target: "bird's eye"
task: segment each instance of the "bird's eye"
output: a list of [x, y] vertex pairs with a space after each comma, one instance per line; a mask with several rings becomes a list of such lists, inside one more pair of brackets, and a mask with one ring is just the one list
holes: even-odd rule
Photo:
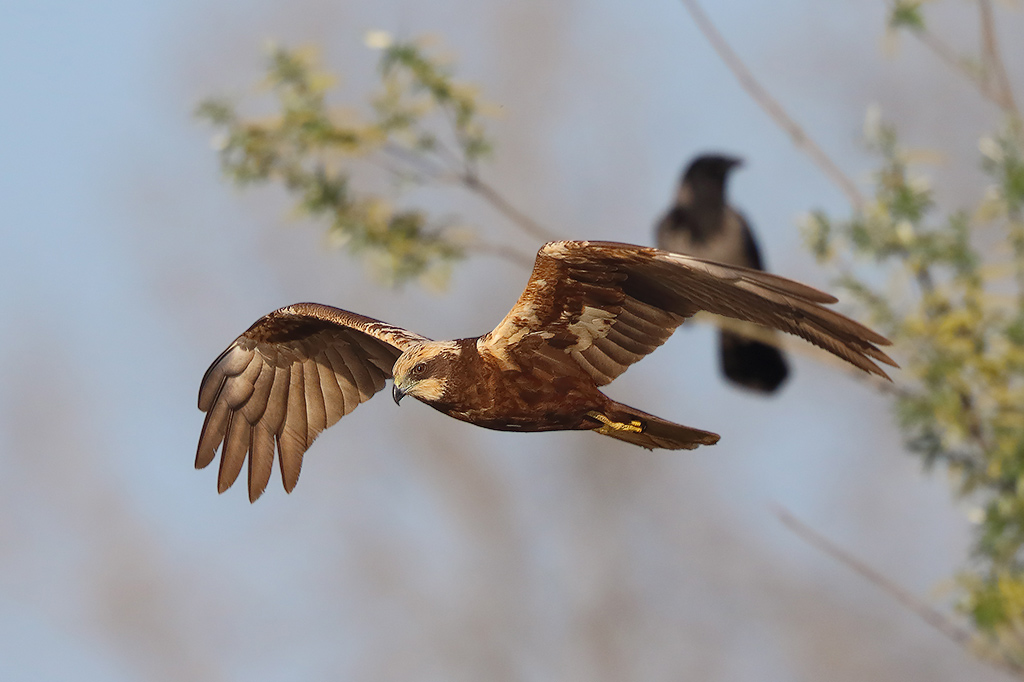
[[419, 363], [413, 367], [412, 373], [417, 375], [425, 372], [426, 368], [425, 363]]

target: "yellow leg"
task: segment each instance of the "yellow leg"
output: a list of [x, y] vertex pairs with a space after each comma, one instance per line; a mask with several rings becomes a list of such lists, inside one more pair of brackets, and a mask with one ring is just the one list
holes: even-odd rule
[[641, 433], [643, 430], [642, 422], [633, 420], [629, 423], [615, 422], [599, 412], [591, 411], [586, 414], [595, 419], [604, 425], [594, 431], [603, 435], [611, 435], [616, 431], [623, 431], [637, 433]]

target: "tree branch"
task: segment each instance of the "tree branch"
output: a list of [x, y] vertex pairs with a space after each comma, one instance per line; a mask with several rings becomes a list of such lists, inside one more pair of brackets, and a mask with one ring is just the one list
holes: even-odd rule
[[769, 115], [783, 131], [787, 133], [798, 148], [802, 149], [845, 195], [856, 210], [861, 210], [866, 202], [864, 197], [856, 185], [832, 160], [824, 151], [766, 90], [753, 75], [733, 49], [729, 45], [704, 12], [697, 0], [681, 0], [698, 28], [739, 82], [741, 86]]
[[994, 93], [997, 102], [1006, 112], [1019, 119], [1020, 115], [1000, 51], [995, 30], [993, 12], [990, 0], [978, 0], [982, 39], [982, 48], [984, 71], [986, 77], [990, 74], [995, 78], [995, 88]]
[[[786, 527], [807, 543], [845, 566], [867, 580], [956, 644], [975, 656], [983, 649], [989, 649], [972, 632], [958, 625], [948, 617], [834, 543], [798, 519], [787, 509], [779, 505], [773, 505], [775, 514]], [[1024, 667], [998, 651], [984, 651], [985, 655], [977, 657], [994, 667], [1016, 677], [1024, 677]]]
[[[1017, 107], [997, 42], [994, 27], [994, 19], [990, 0], [978, 0], [981, 30], [982, 54], [982, 70], [980, 74], [971, 69], [949, 44], [923, 27], [908, 27], [906, 29], [952, 70], [960, 74], [973, 84], [982, 96], [1013, 116], [1020, 118], [1020, 113]], [[988, 79], [992, 75], [996, 79], [994, 84]], [[890, 9], [893, 3], [889, 2]]]
[[942, 61], [953, 70], [958, 72], [972, 82], [983, 96], [994, 101], [991, 91], [982, 83], [978, 81], [977, 74], [971, 71], [965, 63], [948, 44], [926, 29], [922, 28], [911, 29], [911, 33], [916, 37]]
[[402, 163], [421, 176], [436, 181], [443, 181], [454, 174], [451, 171], [435, 164], [429, 157], [417, 153], [398, 144], [388, 141], [381, 148], [382, 154]]
[[495, 189], [480, 179], [476, 174], [466, 173], [460, 179], [465, 186], [481, 196], [497, 210], [508, 218], [523, 231], [545, 242], [556, 240], [560, 238], [533, 220], [510, 203]]
[[480, 241], [474, 241], [465, 247], [467, 251], [471, 251], [479, 254], [497, 257], [510, 263], [529, 271], [533, 268], [534, 259], [531, 255], [525, 254], [514, 248], [503, 245]]

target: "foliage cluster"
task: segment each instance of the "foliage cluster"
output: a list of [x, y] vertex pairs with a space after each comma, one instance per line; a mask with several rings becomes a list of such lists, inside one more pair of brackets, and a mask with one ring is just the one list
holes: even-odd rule
[[[880, 160], [873, 177], [873, 196], [847, 219], [837, 219], [815, 211], [805, 225], [805, 239], [819, 261], [835, 269], [838, 281], [893, 341], [903, 365], [894, 405], [908, 450], [921, 456], [927, 465], [944, 464], [959, 495], [969, 502], [977, 529], [974, 555], [958, 578], [963, 609], [969, 614], [988, 651], [1009, 668], [1024, 673], [1024, 129], [1010, 90], [995, 87], [992, 72], [1002, 67], [997, 54], [984, 54], [982, 59], [959, 58], [950, 62], [975, 83], [980, 94], [1000, 106], [1004, 120], [979, 141], [978, 177], [983, 188], [974, 205], [943, 211], [919, 157], [900, 143], [896, 127], [883, 122], [877, 109], [870, 109], [865, 133], [868, 147]], [[907, 30], [941, 50], [946, 50], [930, 32], [920, 2], [902, 1], [891, 5], [890, 30]]]
[[[223, 98], [207, 99], [196, 112], [219, 130], [214, 139], [224, 173], [242, 186], [270, 182], [281, 183], [295, 198], [300, 213], [328, 220], [332, 239], [366, 261], [387, 283], [403, 283], [411, 279], [443, 280], [451, 263], [465, 256], [471, 241], [448, 220], [434, 218], [421, 209], [400, 207], [402, 189], [421, 183], [476, 182], [476, 163], [490, 152], [475, 91], [454, 81], [444, 66], [415, 43], [384, 43], [380, 61], [381, 90], [372, 96], [369, 116], [329, 105], [327, 97], [336, 79], [317, 68], [314, 51], [271, 48], [264, 87], [272, 95], [277, 114], [264, 118], [242, 116], [233, 102]], [[393, 183], [391, 195], [358, 189], [352, 176], [361, 162], [384, 170]]]

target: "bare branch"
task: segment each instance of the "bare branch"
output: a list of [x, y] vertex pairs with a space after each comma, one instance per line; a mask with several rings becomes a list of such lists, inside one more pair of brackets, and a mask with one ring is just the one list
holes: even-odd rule
[[[983, 97], [999, 105], [998, 99], [985, 81], [981, 79], [976, 71], [971, 69], [965, 60], [947, 43], [924, 27], [915, 25], [906, 27], [906, 29], [952, 70], [960, 74], [972, 83]], [[894, 2], [888, 2], [891, 11], [894, 6]]]
[[382, 153], [405, 165], [418, 175], [436, 181], [442, 181], [452, 177], [453, 173], [449, 170], [438, 166], [428, 157], [406, 148], [401, 145], [388, 141], [381, 148]]
[[734, 74], [743, 88], [791, 138], [794, 144], [805, 152], [811, 159], [843, 192], [855, 209], [861, 210], [866, 202], [864, 197], [851, 178], [847, 176], [806, 132], [783, 108], [756, 79], [737, 54], [729, 45], [704, 12], [697, 0], [681, 0], [699, 29], [726, 65]]
[[[924, 27], [910, 26], [906, 29], [952, 70], [960, 74], [973, 84], [981, 95], [1008, 113], [1019, 118], [1020, 113], [1014, 100], [1013, 94], [997, 42], [994, 27], [994, 20], [990, 0], [979, 0], [982, 50], [982, 69], [980, 74], [971, 68], [956, 52], [950, 45]], [[990, 81], [990, 77], [995, 77], [995, 82]]]
[[960, 626], [945, 615], [831, 541], [798, 519], [787, 508], [774, 504], [773, 512], [785, 526], [810, 545], [834, 559], [873, 584], [956, 644], [973, 655], [983, 654], [977, 658], [1000, 670], [1016, 677], [1024, 677], [1024, 667], [998, 651], [993, 651], [970, 631]]
[[981, 26], [984, 73], [986, 77], [991, 74], [995, 80], [995, 94], [997, 98], [997, 103], [1008, 113], [1019, 119], [1020, 115], [1000, 51], [995, 30], [993, 12], [990, 0], [978, 0]]
[[937, 36], [926, 29], [917, 28], [909, 30], [916, 37], [942, 61], [953, 70], [958, 72], [976, 85], [980, 93], [988, 99], [992, 99], [992, 94], [985, 84], [979, 81], [976, 73], [972, 71], [954, 49]]
[[466, 187], [480, 195], [497, 210], [508, 218], [517, 226], [525, 232], [545, 242], [556, 240], [560, 238], [533, 220], [510, 203], [495, 189], [481, 180], [476, 174], [468, 173], [461, 177], [462, 182]]
[[[407, 166], [416, 175], [423, 179], [461, 184], [467, 189], [481, 196], [494, 208], [527, 234], [544, 242], [556, 240], [560, 238], [539, 224], [513, 205], [493, 187], [482, 181], [476, 173], [468, 167], [461, 173], [437, 165], [429, 158], [398, 145], [388, 142], [381, 148], [384, 154]], [[532, 267], [533, 258], [503, 247], [475, 248], [471, 249], [505, 258], [520, 265], [525, 263], [527, 267]], [[442, 146], [441, 151], [448, 154], [451, 161], [458, 162], [457, 158], [447, 148]], [[387, 168], [397, 173], [397, 169]]]
[[527, 270], [528, 271], [532, 269], [534, 262], [534, 257], [524, 253], [514, 248], [503, 245], [480, 241], [475, 241], [465, 247], [467, 251], [470, 251], [484, 255], [494, 256]]

